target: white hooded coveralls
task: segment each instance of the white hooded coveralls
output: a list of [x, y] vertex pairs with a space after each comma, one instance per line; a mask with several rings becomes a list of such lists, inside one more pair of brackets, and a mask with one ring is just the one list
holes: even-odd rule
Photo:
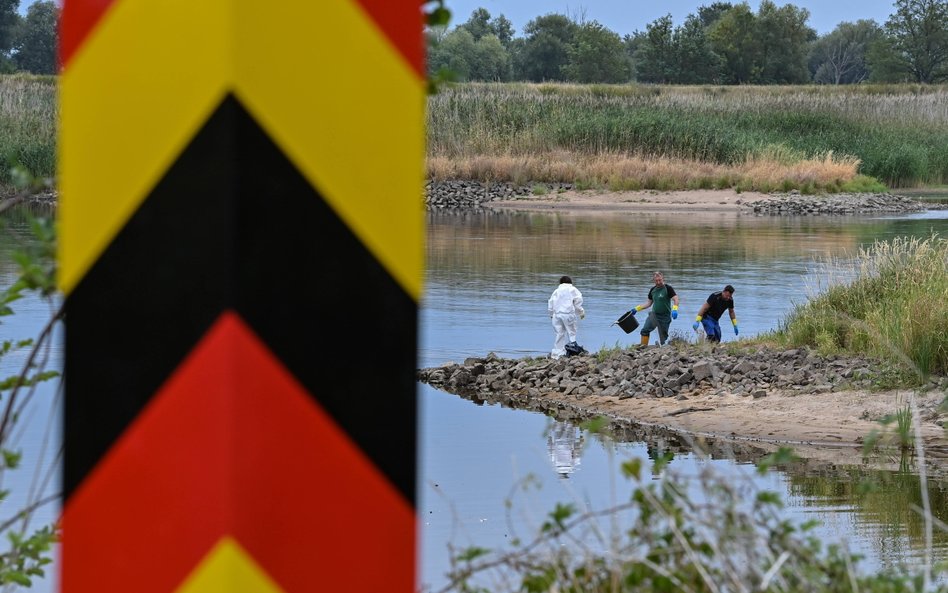
[[553, 292], [548, 302], [548, 312], [551, 316], [555, 335], [554, 345], [551, 354], [554, 359], [566, 355], [565, 344], [576, 341], [577, 334], [578, 316], [584, 315], [583, 298], [579, 290], [569, 283], [563, 283]]

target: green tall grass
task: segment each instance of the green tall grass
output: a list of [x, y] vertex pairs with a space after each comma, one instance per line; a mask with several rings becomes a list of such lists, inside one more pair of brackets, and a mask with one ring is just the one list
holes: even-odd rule
[[528, 155], [565, 151], [582, 154], [623, 153], [732, 164], [769, 152], [783, 151], [803, 159], [819, 159], [830, 153], [861, 160], [861, 173], [898, 187], [948, 182], [948, 87], [888, 86], [848, 87], [680, 87], [580, 85], [472, 84], [450, 87], [429, 99], [428, 122], [429, 156], [466, 157], [477, 155]]
[[0, 187], [10, 183], [10, 171], [13, 166], [23, 166], [37, 177], [54, 177], [56, 168], [56, 134], [58, 119], [57, 92], [57, 78], [49, 76], [12, 75], [0, 77]]
[[845, 279], [793, 311], [776, 334], [777, 338], [795, 346], [808, 345], [829, 352], [842, 350], [871, 355], [907, 365], [922, 375], [931, 373], [944, 374], [948, 371], [948, 240], [935, 235], [925, 239], [902, 237], [886, 242], [878, 242], [860, 252], [851, 268], [840, 273]]

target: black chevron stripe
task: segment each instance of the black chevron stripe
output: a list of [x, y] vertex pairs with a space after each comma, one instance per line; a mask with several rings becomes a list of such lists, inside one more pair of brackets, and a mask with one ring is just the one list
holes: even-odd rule
[[415, 383], [417, 307], [414, 302], [345, 225], [233, 96], [227, 97], [68, 298], [66, 323], [65, 492], [70, 495], [224, 310], [236, 309], [291, 371], [413, 505], [415, 484]]

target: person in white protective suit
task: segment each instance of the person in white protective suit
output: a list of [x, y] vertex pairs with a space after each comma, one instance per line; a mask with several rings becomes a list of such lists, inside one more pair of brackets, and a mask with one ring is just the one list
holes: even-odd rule
[[548, 312], [552, 319], [552, 323], [555, 335], [554, 345], [551, 354], [552, 358], [558, 358], [567, 354], [565, 347], [568, 342], [575, 342], [577, 337], [578, 320], [585, 317], [582, 294], [573, 285], [570, 276], [563, 276], [560, 280], [560, 284], [552, 294], [548, 302]]

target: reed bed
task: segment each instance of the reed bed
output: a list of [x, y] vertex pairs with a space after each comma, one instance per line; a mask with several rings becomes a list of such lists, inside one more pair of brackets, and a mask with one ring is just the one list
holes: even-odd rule
[[793, 346], [808, 345], [830, 353], [841, 350], [872, 355], [904, 364], [921, 376], [948, 373], [948, 240], [936, 235], [925, 239], [904, 237], [876, 243], [861, 250], [853, 261], [844, 265], [828, 263], [820, 275], [826, 286], [821, 287], [823, 292], [792, 312], [775, 335], [780, 340]]
[[22, 166], [39, 177], [54, 177], [56, 168], [56, 141], [58, 114], [56, 78], [51, 76], [12, 75], [0, 77], [0, 186], [6, 186], [11, 182], [10, 171], [14, 166]]
[[564, 154], [587, 155], [622, 154], [645, 158], [663, 158], [686, 163], [698, 162], [734, 166], [779, 153], [799, 161], [859, 161], [856, 174], [869, 175], [895, 187], [945, 183], [948, 178], [948, 87], [875, 86], [840, 89], [824, 87], [670, 87], [635, 85], [471, 84], [449, 87], [428, 100], [428, 156], [459, 160], [481, 157], [526, 157], [549, 158]]
[[849, 157], [839, 158], [830, 154], [821, 159], [785, 160], [771, 154], [753, 157], [737, 164], [722, 164], [666, 157], [652, 157], [609, 153], [594, 155], [558, 151], [542, 156], [498, 156], [476, 155], [461, 159], [436, 156], [428, 157], [427, 174], [430, 179], [474, 179], [511, 182], [520, 185], [536, 182], [557, 183], [575, 183], [579, 189], [602, 188], [617, 191], [689, 189], [721, 189], [735, 187], [742, 191], [786, 191], [801, 187], [807, 192], [823, 191], [863, 191], [885, 189], [856, 173], [860, 161]]

